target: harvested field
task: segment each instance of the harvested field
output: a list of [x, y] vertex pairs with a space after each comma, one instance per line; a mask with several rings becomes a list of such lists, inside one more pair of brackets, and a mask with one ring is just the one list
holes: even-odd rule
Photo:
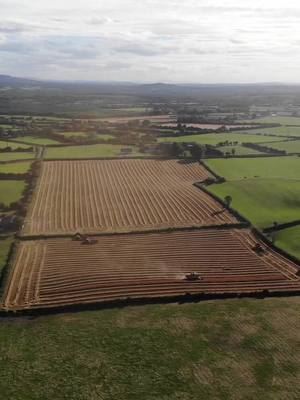
[[154, 160], [114, 160], [104, 161], [89, 161], [67, 161], [47, 162], [43, 163], [41, 174], [33, 200], [27, 216], [22, 234], [29, 235], [73, 233], [77, 231], [90, 234], [104, 232], [125, 232], [180, 227], [218, 225], [237, 222], [235, 218], [223, 209], [221, 205], [208, 195], [192, 184], [204, 180], [210, 176], [209, 172], [198, 163], [181, 163], [175, 160], [162, 161]]
[[[85, 245], [70, 239], [51, 239], [20, 242], [4, 295], [4, 307], [9, 310], [31, 308], [57, 307], [66, 305], [92, 303], [132, 298], [155, 298], [205, 293], [249, 293], [265, 291], [275, 292], [300, 290], [300, 281], [296, 274], [298, 270], [297, 266], [273, 251], [257, 239], [248, 230], [209, 229], [185, 232], [176, 231], [169, 233], [118, 235], [98, 237], [98, 243], [91, 245]], [[200, 274], [201, 280], [188, 282], [184, 276], [194, 270]], [[259, 242], [264, 251], [260, 256], [252, 248]]]

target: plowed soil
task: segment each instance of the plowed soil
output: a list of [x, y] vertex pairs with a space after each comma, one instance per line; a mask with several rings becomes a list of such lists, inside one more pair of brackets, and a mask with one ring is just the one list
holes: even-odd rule
[[42, 168], [41, 175], [27, 216], [22, 234], [27, 235], [71, 234], [77, 231], [91, 234], [101, 232], [120, 232], [139, 231], [165, 228], [218, 225], [237, 222], [235, 218], [223, 209], [221, 205], [208, 195], [192, 185], [196, 182], [202, 181], [211, 176], [209, 172], [198, 163], [181, 163], [176, 160], [161, 161], [157, 160], [91, 160], [89, 161], [66, 161], [44, 162]]
[[[19, 245], [13, 266], [5, 289], [3, 306], [9, 310], [52, 307], [135, 298], [157, 298], [183, 295], [187, 293], [195, 294], [206, 293], [249, 293], [265, 291], [275, 292], [300, 290], [300, 281], [296, 274], [297, 266], [261, 243], [266, 252], [259, 256], [252, 248], [259, 241], [247, 230], [206, 229], [181, 232], [101, 236], [96, 244], [88, 245], [69, 239], [51, 239], [31, 241], [22, 241]], [[202, 279], [189, 283], [184, 276], [191, 271], [197, 271]]]

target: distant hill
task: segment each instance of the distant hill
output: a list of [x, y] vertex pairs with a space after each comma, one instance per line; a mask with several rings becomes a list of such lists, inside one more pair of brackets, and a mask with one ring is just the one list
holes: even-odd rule
[[0, 73], [0, 87], [13, 87], [11, 88], [20, 87], [27, 87], [38, 86], [42, 83], [41, 82], [37, 80], [30, 80], [32, 79], [14, 77], [7, 75], [1, 75]]
[[141, 84], [130, 82], [112, 82], [90, 81], [60, 81], [31, 79], [0, 74], [0, 88], [25, 89], [40, 89], [44, 88], [64, 90], [69, 91], [74, 91], [78, 93], [123, 94], [145, 96], [196, 96], [211, 95], [216, 96], [221, 95], [251, 94], [265, 94], [300, 93], [300, 85], [290, 85], [274, 83], [254, 84], [173, 84], [159, 83]]

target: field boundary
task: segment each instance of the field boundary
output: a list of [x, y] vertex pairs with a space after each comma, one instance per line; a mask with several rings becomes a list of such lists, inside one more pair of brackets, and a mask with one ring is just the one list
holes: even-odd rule
[[[212, 229], [219, 230], [241, 229], [249, 227], [249, 223], [242, 221], [240, 222], [231, 224], [227, 223], [219, 225], [193, 225], [181, 227], [166, 227], [154, 229], [148, 229], [124, 231], [106, 232], [85, 232], [84, 235], [87, 236], [99, 237], [103, 236], [130, 235], [139, 234], [168, 233], [176, 231], [210, 230]], [[32, 235], [22, 234], [22, 232], [19, 232], [16, 237], [22, 241], [33, 240], [44, 240], [56, 238], [72, 238], [77, 232], [70, 233], [52, 234]]]
[[70, 312], [95, 311], [105, 309], [124, 308], [130, 306], [139, 306], [155, 304], [168, 304], [177, 303], [181, 304], [196, 303], [213, 300], [222, 300], [248, 298], [263, 299], [281, 297], [292, 297], [300, 295], [300, 290], [298, 289], [294, 291], [288, 290], [272, 290], [265, 289], [261, 290], [239, 293], [232, 293], [228, 292], [224, 293], [204, 293], [194, 294], [186, 293], [181, 295], [156, 297], [151, 298], [149, 297], [139, 298], [129, 297], [122, 299], [97, 302], [85, 303], [60, 306], [51, 306], [32, 309], [9, 310], [5, 309], [0, 304], [0, 318], [9, 318], [13, 317], [17, 318], [29, 316], [39, 316], [59, 314]]
[[230, 213], [234, 216], [239, 220], [241, 224], [244, 224], [244, 226], [248, 227], [252, 226], [252, 223], [245, 217], [236, 210], [230, 207], [229, 208], [225, 202], [225, 201], [213, 193], [212, 193], [201, 183], [197, 182], [193, 184], [193, 185], [204, 192], [209, 195], [216, 201], [221, 205]]
[[300, 225], [300, 220], [295, 220], [290, 222], [284, 223], [283, 223], [268, 227], [264, 228], [263, 231], [265, 233], [276, 232], [282, 230], [299, 225]]
[[299, 273], [300, 271], [300, 259], [292, 255], [281, 248], [276, 246], [276, 244], [272, 243], [260, 230], [253, 226], [252, 227], [252, 233], [255, 235], [269, 247], [284, 257], [294, 262], [299, 268]]

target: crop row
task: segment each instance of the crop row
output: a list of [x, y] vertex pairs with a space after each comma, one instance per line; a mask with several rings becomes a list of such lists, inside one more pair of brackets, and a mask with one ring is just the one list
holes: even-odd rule
[[[194, 294], [209, 293], [244, 293], [266, 291], [289, 291], [300, 290], [300, 284], [296, 265], [276, 253], [260, 241], [260, 254], [253, 247], [259, 242], [248, 230], [208, 229], [182, 232], [163, 233], [104, 236], [98, 237], [98, 242], [90, 246], [70, 239], [51, 239], [20, 242], [14, 264], [8, 280], [4, 296], [4, 306], [7, 310], [51, 307], [135, 298], [178, 296], [188, 293]], [[201, 279], [189, 283], [185, 278], [190, 271], [199, 273]]]
[[171, 227], [178, 227], [208, 225], [217, 225], [236, 222], [235, 218], [222, 208], [220, 204], [198, 188], [193, 187], [193, 183], [205, 180], [210, 176], [209, 172], [198, 163], [183, 164], [175, 160], [162, 161], [154, 160], [123, 160], [95, 161], [60, 161], [43, 163], [42, 171], [33, 201], [26, 219], [23, 234], [28, 235], [72, 233], [78, 231], [90, 233], [103, 232], [114, 232], [157, 229]]

